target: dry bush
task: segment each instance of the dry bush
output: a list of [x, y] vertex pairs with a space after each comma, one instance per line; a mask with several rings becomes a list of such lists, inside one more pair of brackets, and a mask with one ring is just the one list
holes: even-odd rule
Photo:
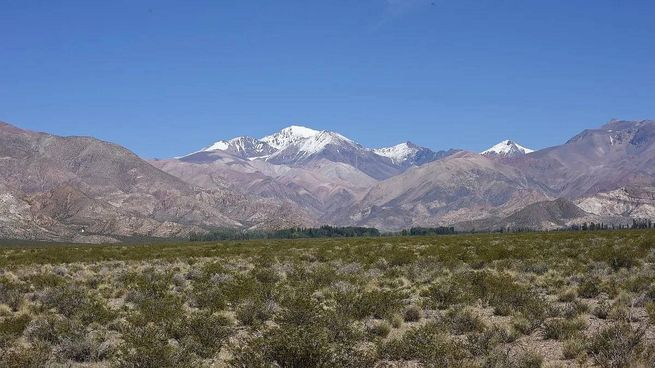
[[589, 354], [593, 357], [594, 362], [599, 366], [605, 368], [612, 368], [627, 367], [636, 362], [642, 346], [642, 342], [645, 332], [644, 327], [634, 328], [626, 323], [623, 323], [606, 327], [590, 338], [588, 349]]

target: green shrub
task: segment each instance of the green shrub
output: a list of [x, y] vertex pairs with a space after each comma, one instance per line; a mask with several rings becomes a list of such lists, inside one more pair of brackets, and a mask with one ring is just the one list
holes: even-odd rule
[[319, 304], [310, 294], [306, 293], [301, 289], [284, 297], [281, 301], [281, 306], [282, 308], [276, 320], [278, 323], [296, 326], [300, 326], [311, 325], [318, 322], [321, 317], [322, 310]]
[[387, 321], [381, 320], [383, 321], [376, 321], [369, 329], [370, 333], [376, 336], [384, 338], [388, 336], [391, 330], [391, 326]]
[[576, 300], [570, 303], [566, 303], [563, 307], [559, 309], [559, 315], [564, 317], [570, 319], [582, 314], [589, 312], [589, 305], [584, 302], [580, 300]]
[[648, 316], [649, 322], [651, 324], [655, 324], [655, 302], [651, 301], [645, 304], [645, 306], [644, 306]]
[[467, 295], [457, 288], [457, 286], [449, 282], [440, 282], [430, 286], [428, 290], [422, 295], [428, 298], [430, 305], [439, 309], [446, 309], [453, 305], [465, 302], [465, 298]]
[[524, 352], [517, 357], [515, 367], [518, 368], [541, 368], [543, 364], [543, 358], [541, 354], [534, 352], [528, 351]]
[[77, 316], [83, 324], [97, 323], [101, 324], [105, 324], [117, 317], [117, 313], [109, 308], [104, 300], [97, 296], [93, 296], [86, 299], [77, 312]]
[[396, 247], [389, 252], [385, 257], [388, 262], [389, 266], [393, 267], [406, 265], [415, 262], [417, 257], [412, 248], [404, 248]]
[[23, 333], [27, 340], [33, 343], [44, 342], [51, 344], [58, 344], [64, 339], [82, 335], [83, 333], [84, 326], [77, 321], [73, 321], [60, 315], [47, 314], [34, 317], [27, 325]]
[[230, 322], [226, 317], [217, 314], [213, 314], [209, 311], [199, 311], [190, 313], [186, 316], [179, 329], [174, 333], [173, 337], [180, 341], [187, 351], [192, 352], [202, 358], [209, 358], [215, 355], [224, 344], [231, 333]]
[[393, 328], [399, 328], [402, 326], [404, 319], [400, 315], [396, 314], [393, 317], [392, 315], [390, 322]]
[[28, 278], [29, 283], [36, 289], [39, 290], [46, 288], [54, 288], [63, 286], [68, 282], [65, 278], [54, 273], [47, 272], [45, 273], [40, 273], [32, 275]]
[[[260, 241], [197, 244], [169, 243], [132, 245], [7, 247], [0, 250], [0, 366], [47, 366], [182, 367], [220, 365], [225, 357], [233, 357], [230, 367], [326, 367], [347, 368], [417, 365], [424, 367], [509, 368], [540, 366], [539, 356], [524, 355], [519, 333], [561, 340], [547, 345], [562, 346], [562, 355], [576, 361], [562, 362], [569, 365], [620, 366], [654, 366], [655, 349], [642, 342], [630, 349], [631, 334], [638, 336], [642, 305], [652, 318], [655, 284], [651, 268], [655, 253], [638, 244], [654, 244], [655, 232], [636, 230], [623, 232], [508, 234], [475, 234], [429, 238], [388, 237], [375, 239]], [[627, 327], [630, 333], [620, 339], [608, 333], [587, 348], [584, 321], [590, 307], [599, 301], [592, 312], [601, 319], [610, 316]], [[508, 318], [490, 317], [502, 325], [483, 324], [488, 311]], [[617, 301], [611, 309], [604, 295]], [[550, 299], [570, 287], [557, 301]], [[421, 307], [431, 315], [421, 316]]]
[[44, 343], [38, 343], [27, 346], [16, 343], [3, 349], [0, 353], [0, 367], [7, 368], [41, 368], [47, 366], [50, 354], [50, 348]]
[[63, 315], [70, 318], [76, 314], [84, 305], [87, 301], [88, 296], [83, 287], [77, 287], [73, 285], [65, 285], [67, 286], [53, 287], [46, 288], [42, 294], [41, 301], [46, 308], [54, 308]]
[[199, 282], [194, 284], [194, 288], [192, 295], [195, 306], [199, 308], [208, 309], [212, 311], [219, 311], [224, 310], [227, 306], [227, 298], [222, 287], [211, 282], [201, 283]]
[[30, 322], [32, 318], [27, 314], [21, 314], [21, 315], [6, 317], [0, 320], [0, 350], [8, 342], [15, 339], [22, 334], [25, 329]]
[[577, 292], [580, 297], [585, 298], [594, 298], [598, 296], [601, 291], [600, 286], [601, 282], [599, 278], [595, 277], [588, 277], [583, 280], [578, 286]]
[[436, 323], [432, 322], [422, 326], [408, 331], [400, 338], [392, 340], [384, 344], [380, 348], [380, 354], [383, 359], [406, 361], [417, 360], [429, 367], [448, 367], [460, 365], [466, 360], [472, 358], [466, 349], [465, 345], [449, 338], [443, 331], [442, 327]]
[[459, 335], [471, 332], [481, 332], [485, 329], [485, 325], [480, 316], [476, 314], [470, 309], [467, 308], [462, 310], [450, 310], [446, 315], [443, 322], [447, 325], [449, 330], [455, 335]]
[[410, 306], [408, 306], [404, 311], [404, 321], [407, 322], [416, 322], [420, 320], [422, 316], [422, 312], [421, 309], [414, 305]]
[[4, 277], [0, 277], [0, 304], [5, 304], [9, 306], [13, 311], [18, 311], [23, 301], [23, 293], [22, 286], [18, 284], [11, 281]]
[[247, 300], [236, 309], [236, 318], [243, 324], [247, 326], [256, 326], [272, 318], [272, 314], [270, 310], [266, 306], [264, 302], [252, 300]]
[[595, 260], [604, 262], [614, 270], [615, 272], [622, 268], [630, 269], [639, 265], [640, 264], [639, 259], [641, 255], [639, 251], [632, 248], [624, 247], [618, 247], [609, 245], [597, 249], [594, 256]]
[[608, 318], [610, 311], [610, 306], [608, 302], [604, 300], [602, 300], [595, 306], [593, 310], [593, 314], [598, 318], [603, 320]]
[[517, 331], [524, 335], [529, 335], [534, 329], [534, 327], [532, 323], [526, 318], [522, 316], [517, 316], [512, 319], [511, 323], [513, 328]]
[[422, 295], [427, 297], [430, 305], [440, 309], [444, 309], [456, 304], [469, 303], [479, 300], [494, 307], [494, 313], [498, 315], [509, 315], [515, 312], [522, 313], [536, 325], [540, 324], [543, 319], [544, 311], [544, 301], [526, 287], [517, 283], [508, 273], [496, 273], [485, 270], [465, 272], [455, 275], [449, 280], [434, 284]]
[[642, 329], [634, 329], [626, 323], [606, 327], [590, 338], [588, 350], [594, 361], [599, 367], [615, 368], [631, 366], [637, 359], [637, 355], [642, 346], [642, 341], [645, 331]]
[[558, 296], [558, 300], [561, 302], [572, 302], [576, 299], [577, 295], [575, 291], [571, 289], [567, 289], [567, 290], [563, 292]]
[[64, 360], [70, 360], [76, 362], [88, 362], [92, 361], [95, 355], [95, 347], [93, 343], [82, 336], [75, 336], [77, 337], [63, 339], [55, 349], [55, 355]]
[[[250, 343], [249, 347], [237, 353], [232, 363], [233, 366], [244, 367], [272, 367], [276, 366], [297, 368], [306, 367], [330, 367], [334, 356], [327, 332], [319, 328], [307, 326], [309, 328], [301, 328], [275, 329], [262, 337]], [[249, 361], [245, 359], [254, 359]]]
[[564, 359], [570, 360], [571, 359], [575, 359], [579, 357], [585, 353], [586, 346], [585, 342], [582, 337], [576, 337], [568, 339], [563, 343], [562, 347], [562, 351]]
[[490, 352], [500, 344], [506, 342], [511, 339], [507, 331], [496, 327], [487, 329], [483, 331], [470, 334], [466, 336], [467, 346], [468, 351], [474, 356], [481, 356], [489, 354]]
[[620, 303], [614, 303], [610, 309], [608, 317], [609, 319], [618, 322], [630, 322], [631, 318], [631, 314], [630, 309], [626, 306]]
[[540, 368], [543, 364], [543, 358], [540, 354], [530, 351], [522, 351], [517, 354], [511, 354], [508, 349], [496, 349], [486, 357], [482, 366], [486, 368]]
[[275, 284], [281, 280], [281, 276], [273, 270], [269, 268], [260, 268], [253, 271], [253, 275], [258, 282], [265, 284]]
[[401, 293], [393, 290], [382, 290], [374, 289], [363, 293], [354, 291], [338, 294], [336, 298], [339, 310], [344, 314], [356, 319], [362, 319], [368, 317], [378, 318], [379, 319], [392, 317], [394, 314], [399, 312], [402, 306], [403, 296]]
[[124, 341], [119, 348], [118, 355], [114, 358], [113, 365], [118, 368], [131, 368], [154, 367], [162, 368], [191, 367], [193, 366], [192, 358], [184, 351], [175, 346], [169, 342], [169, 338], [164, 329], [152, 323], [148, 323], [145, 325], [132, 326], [123, 337]]
[[586, 324], [583, 320], [579, 319], [567, 320], [569, 319], [561, 319], [552, 319], [548, 320], [544, 323], [543, 330], [544, 339], [553, 339], [558, 340], [572, 337], [573, 336], [580, 331], [586, 328]]

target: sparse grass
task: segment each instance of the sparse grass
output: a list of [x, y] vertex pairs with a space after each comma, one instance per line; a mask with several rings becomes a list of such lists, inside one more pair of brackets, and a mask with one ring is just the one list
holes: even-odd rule
[[391, 331], [392, 326], [386, 321], [377, 321], [370, 327], [370, 331], [373, 335], [382, 337], [383, 338], [387, 337]]
[[586, 354], [585, 350], [586, 346], [584, 339], [580, 337], [575, 337], [564, 341], [562, 348], [563, 357], [568, 360], [573, 359], [580, 358], [584, 354]]
[[84, 245], [8, 246], [0, 249], [0, 367], [76, 366], [121, 367], [198, 367], [215, 365], [232, 367], [386, 367], [419, 364], [426, 367], [547, 367], [562, 359], [603, 367], [651, 366], [655, 352], [643, 336], [655, 334], [655, 275], [655, 231], [607, 231], [571, 233], [485, 234], [430, 237], [272, 240], [89, 246]]
[[551, 319], [544, 322], [543, 331], [544, 329], [544, 339], [552, 339], [559, 340], [569, 338], [574, 336], [578, 333], [586, 328], [586, 323], [580, 319], [574, 319], [570, 320], [568, 319], [554, 318], [556, 319]]

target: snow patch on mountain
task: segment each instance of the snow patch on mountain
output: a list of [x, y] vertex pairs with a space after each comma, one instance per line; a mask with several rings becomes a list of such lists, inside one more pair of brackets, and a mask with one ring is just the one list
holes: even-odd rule
[[355, 144], [353, 141], [337, 133], [333, 132], [325, 131], [321, 131], [321, 132], [302, 141], [298, 148], [299, 153], [301, 153], [306, 156], [307, 156], [321, 152], [325, 147], [331, 144], [335, 145], [346, 144]]
[[228, 149], [229, 145], [228, 141], [221, 140], [216, 142], [209, 146], [202, 149], [201, 151], [207, 151], [224, 150]]
[[510, 157], [514, 157], [534, 152], [534, 150], [528, 148], [520, 145], [510, 140], [505, 140], [480, 153], [483, 155], [489, 156]]
[[321, 159], [327, 159], [331, 161], [348, 163], [374, 177], [384, 178], [413, 166], [418, 166], [448, 156], [452, 151], [443, 151], [435, 152], [427, 148], [421, 147], [410, 142], [406, 142], [390, 147], [374, 149], [364, 147], [360, 144], [336, 132], [324, 130], [317, 130], [297, 125], [293, 125], [260, 139], [244, 136], [239, 137], [228, 140], [220, 140], [201, 150], [175, 159], [185, 159], [194, 158], [204, 162], [220, 156], [219, 152], [224, 152], [234, 156], [252, 161], [263, 160], [275, 164], [300, 164], [308, 160]]
[[322, 132], [317, 130], [301, 126], [292, 125], [278, 132], [260, 139], [263, 143], [264, 142], [278, 150], [282, 150], [305, 139], [314, 137]]
[[374, 149], [372, 151], [376, 154], [391, 159], [395, 163], [401, 163], [415, 155], [419, 151], [418, 147], [410, 142], [404, 142], [394, 146]]

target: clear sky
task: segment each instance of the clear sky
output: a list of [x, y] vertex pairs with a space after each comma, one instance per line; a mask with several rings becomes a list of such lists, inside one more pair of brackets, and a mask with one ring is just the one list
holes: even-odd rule
[[124, 145], [144, 157], [168, 157], [192, 151], [219, 139], [242, 135], [263, 136], [293, 123], [337, 131], [367, 146], [385, 146], [408, 140], [434, 149], [461, 148], [479, 151], [507, 137], [534, 149], [558, 144], [585, 128], [600, 126], [611, 118], [638, 119], [655, 118], [655, 1], [605, 0], [442, 0], [254, 1], [58, 1], [0, 0], [0, 119], [22, 127], [64, 135], [90, 135]]

